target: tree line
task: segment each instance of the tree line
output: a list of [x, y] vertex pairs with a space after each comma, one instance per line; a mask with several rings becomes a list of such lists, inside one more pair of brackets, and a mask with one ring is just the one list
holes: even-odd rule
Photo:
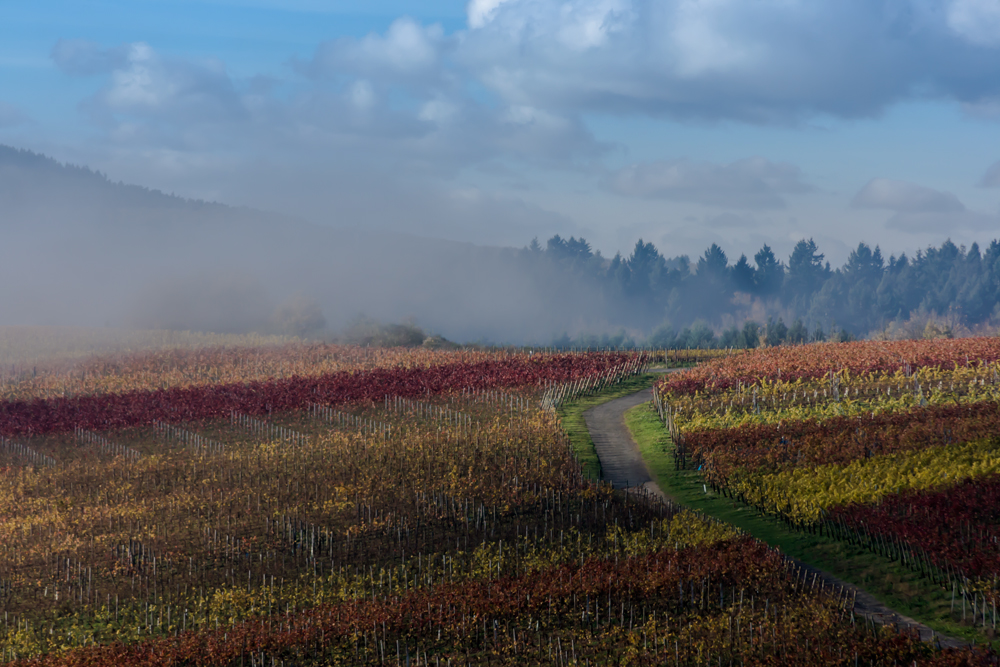
[[693, 262], [687, 255], [667, 259], [652, 243], [639, 240], [628, 257], [617, 254], [610, 260], [593, 251], [586, 239], [555, 235], [543, 246], [536, 240], [517, 254], [523, 268], [557, 299], [560, 288], [585, 286], [593, 292], [595, 302], [587, 320], [620, 333], [558, 338], [557, 346], [622, 346], [646, 344], [662, 347], [738, 347], [876, 336], [909, 337], [924, 335], [950, 335], [994, 327], [1000, 320], [1000, 241], [994, 240], [983, 252], [975, 242], [968, 249], [946, 240], [941, 246], [885, 258], [880, 248], [859, 243], [842, 267], [833, 268], [812, 239], [799, 240], [787, 260], [779, 259], [767, 244], [749, 259], [744, 253], [735, 262], [715, 243]]

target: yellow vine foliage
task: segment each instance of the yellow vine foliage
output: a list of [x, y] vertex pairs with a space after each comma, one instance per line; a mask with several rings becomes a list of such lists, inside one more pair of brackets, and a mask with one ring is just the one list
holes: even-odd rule
[[872, 504], [887, 495], [909, 490], [929, 490], [953, 485], [962, 480], [1000, 472], [1000, 446], [995, 440], [982, 440], [972, 442], [859, 460], [847, 466], [829, 465], [813, 468], [799, 468], [772, 474], [742, 477], [733, 483], [732, 488], [752, 503], [783, 514], [796, 521], [809, 522], [819, 520], [827, 508], [850, 503]]
[[823, 420], [839, 416], [852, 416], [908, 411], [921, 406], [964, 404], [1000, 399], [1000, 364], [983, 364], [951, 370], [927, 367], [919, 369], [907, 377], [901, 370], [891, 374], [852, 375], [848, 370], [835, 373], [839, 400], [835, 400], [831, 380], [796, 380], [791, 382], [762, 379], [755, 392], [746, 388], [705, 396], [668, 396], [667, 400], [675, 412], [674, 422], [682, 432], [712, 429], [727, 429], [750, 425], [777, 424], [784, 421]]
[[[166, 604], [150, 604], [146, 607], [103, 605], [83, 616], [78, 612], [62, 621], [59, 634], [49, 635], [42, 626], [27, 621], [11, 629], [0, 640], [4, 649], [22, 657], [112, 641], [135, 642], [151, 634], [175, 633], [184, 629], [232, 627], [240, 621], [354, 599], [400, 595], [412, 590], [441, 584], [520, 575], [593, 558], [641, 557], [660, 550], [710, 546], [740, 536], [739, 529], [685, 509], [648, 530], [628, 530], [619, 526], [611, 527], [602, 539], [595, 540], [572, 527], [556, 539], [535, 541], [524, 535], [517, 543], [485, 542], [468, 552], [441, 552], [411, 556], [398, 566], [382, 566], [364, 571], [342, 569], [319, 578], [304, 572], [296, 580], [257, 582], [252, 586], [225, 586], [187, 597], [183, 604], [174, 603], [172, 616]], [[143, 631], [151, 622], [155, 632]]]

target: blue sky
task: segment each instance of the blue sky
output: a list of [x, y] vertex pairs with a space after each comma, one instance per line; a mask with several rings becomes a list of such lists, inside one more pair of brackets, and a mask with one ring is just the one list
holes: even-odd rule
[[100, 169], [111, 177], [189, 196], [286, 212], [320, 224], [399, 231], [484, 244], [526, 245], [534, 236], [583, 235], [607, 255], [628, 251], [640, 235], [669, 255], [697, 254], [716, 241], [735, 259], [768, 243], [786, 257], [797, 239], [812, 236], [835, 264], [861, 239], [898, 254], [950, 239], [965, 244], [1000, 237], [1000, 34], [1000, 4], [992, 0], [759, 0], [474, 0], [470, 2], [155, 2], [38, 2], [0, 7], [0, 141]]

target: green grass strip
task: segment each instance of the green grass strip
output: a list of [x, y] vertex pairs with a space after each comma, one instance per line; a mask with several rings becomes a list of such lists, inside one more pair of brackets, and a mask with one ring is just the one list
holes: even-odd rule
[[950, 593], [896, 562], [859, 547], [823, 536], [793, 529], [775, 517], [760, 514], [756, 510], [714, 492], [704, 484], [701, 474], [696, 471], [675, 469], [672, 441], [649, 404], [643, 404], [626, 412], [626, 424], [637, 443], [646, 463], [662, 491], [676, 502], [732, 524], [794, 558], [829, 573], [866, 591], [887, 606], [930, 627], [940, 633], [981, 643], [989, 639], [982, 631], [961, 622], [961, 603], [956, 604], [956, 614], [951, 612]]
[[601, 465], [594, 445], [584, 419], [583, 413], [590, 408], [617, 398], [629, 395], [652, 386], [657, 379], [662, 378], [662, 374], [647, 373], [630, 378], [614, 386], [589, 396], [584, 396], [561, 405], [557, 411], [564, 431], [569, 435], [573, 448], [582, 467], [585, 478], [596, 481], [601, 479]]

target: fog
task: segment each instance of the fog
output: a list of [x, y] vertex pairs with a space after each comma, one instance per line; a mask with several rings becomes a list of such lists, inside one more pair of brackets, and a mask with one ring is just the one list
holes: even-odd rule
[[515, 249], [484, 247], [394, 233], [324, 228], [278, 214], [182, 199], [135, 186], [113, 183], [89, 169], [63, 165], [37, 154], [0, 147], [0, 285], [0, 324], [46, 324], [203, 330], [223, 332], [270, 331], [281, 327], [280, 311], [318, 305], [329, 334], [362, 315], [384, 322], [414, 320], [427, 331], [461, 341], [547, 342], [556, 336], [611, 328], [596, 315], [594, 286], [550, 282], [551, 289], [538, 289], [537, 276], [520, 270]]
[[605, 335], [703, 344], [706, 330], [728, 342], [746, 321], [818, 337], [836, 329], [857, 336], [917, 329], [937, 317], [953, 332], [1000, 326], [1000, 246], [989, 245], [999, 226], [1000, 31], [996, 3], [960, 0], [945, 3], [837, 2], [803, 8], [800, 3], [480, 0], [467, 3], [295, 3], [255, 2], [129, 3], [98, 16], [84, 3], [11, 3], [0, 25], [7, 49], [1, 59], [0, 142], [111, 173], [113, 180], [24, 152], [0, 148], [0, 322], [244, 331], [303, 330], [330, 337], [361, 314], [384, 323], [412, 320], [429, 332], [460, 341], [537, 342]]
[[[714, 243], [697, 257], [665, 257], [655, 245], [638, 238], [629, 256], [604, 257], [581, 238], [526, 239], [522, 248], [482, 246], [392, 232], [323, 227], [280, 214], [180, 198], [145, 188], [114, 182], [86, 168], [63, 165], [41, 155], [0, 147], [0, 324], [46, 324], [239, 333], [253, 332], [332, 338], [355, 321], [413, 322], [426, 332], [454, 341], [508, 344], [650, 344], [666, 346], [747, 346], [867, 336], [959, 335], [1000, 329], [1000, 244], [957, 246], [949, 240], [908, 257], [859, 242], [841, 267], [832, 267], [813, 239], [800, 239], [789, 256], [779, 256], [766, 244], [733, 258]], [[894, 192], [892, 184], [876, 183], [869, 198]]]

